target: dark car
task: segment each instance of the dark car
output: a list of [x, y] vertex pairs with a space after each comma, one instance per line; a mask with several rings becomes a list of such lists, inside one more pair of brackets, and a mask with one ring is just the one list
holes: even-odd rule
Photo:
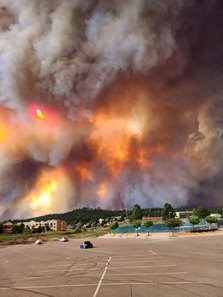
[[80, 248], [85, 248], [83, 249], [88, 248], [93, 248], [93, 244], [89, 241], [85, 241], [81, 243], [80, 244]]

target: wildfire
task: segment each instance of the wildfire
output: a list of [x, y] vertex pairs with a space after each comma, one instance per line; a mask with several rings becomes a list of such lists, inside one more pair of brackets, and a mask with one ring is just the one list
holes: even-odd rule
[[149, 162], [146, 158], [145, 156], [146, 152], [144, 149], [141, 149], [138, 154], [137, 159], [138, 164], [143, 168], [148, 168], [149, 166]]
[[56, 191], [58, 186], [56, 178], [50, 177], [42, 176], [38, 182], [37, 185], [36, 189], [29, 195], [30, 205], [31, 209], [35, 212], [33, 213], [41, 214], [42, 210], [46, 211], [51, 209], [53, 196]]
[[1, 142], [5, 141], [7, 137], [7, 133], [5, 128], [6, 127], [1, 124], [0, 125], [0, 142]]
[[143, 126], [143, 122], [138, 116], [128, 117], [117, 117], [111, 114], [99, 113], [92, 121], [94, 128], [92, 133], [89, 139], [96, 141], [98, 148], [98, 153], [104, 156], [108, 161], [109, 166], [113, 175], [117, 175], [123, 167], [126, 162], [130, 160], [130, 148], [132, 139], [136, 139], [139, 143], [141, 141]]
[[99, 188], [97, 192], [97, 195], [101, 198], [105, 197], [108, 191], [108, 186], [106, 182], [105, 182], [101, 184], [100, 183]]
[[82, 180], [93, 180], [92, 174], [91, 173], [88, 167], [87, 168], [87, 164], [83, 163], [80, 164], [78, 164], [75, 168], [76, 173], [77, 172], [81, 179]]

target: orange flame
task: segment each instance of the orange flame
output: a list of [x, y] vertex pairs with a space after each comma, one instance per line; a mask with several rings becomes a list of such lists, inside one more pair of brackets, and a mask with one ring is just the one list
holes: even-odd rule
[[138, 164], [142, 167], [140, 168], [148, 168], [150, 164], [149, 165], [149, 160], [146, 159], [145, 156], [146, 153], [144, 149], [140, 149], [139, 153], [138, 154], [137, 160]]
[[97, 192], [98, 196], [101, 198], [105, 197], [108, 191], [108, 186], [106, 182], [102, 183], [99, 185], [99, 188]]
[[87, 168], [87, 164], [81, 163], [82, 164], [78, 164], [75, 168], [76, 172], [77, 172], [81, 179], [82, 180], [86, 180], [86, 179], [90, 180], [94, 180], [93, 179], [92, 175], [88, 167]]
[[38, 181], [33, 191], [29, 194], [28, 198], [30, 206], [33, 211], [36, 215], [42, 214], [44, 212], [50, 211], [53, 205], [53, 197], [56, 192], [58, 188], [58, 183], [55, 177], [51, 177], [45, 172]]
[[94, 126], [93, 132], [91, 134], [90, 139], [94, 141], [98, 144], [98, 154], [105, 157], [108, 161], [109, 166], [111, 169], [113, 175], [117, 175], [123, 167], [126, 162], [130, 160], [130, 149], [131, 141], [133, 138], [140, 142], [142, 135], [143, 123], [139, 117], [116, 117], [113, 115], [103, 113], [99, 113], [92, 119], [92, 123]]
[[5, 128], [6, 127], [1, 124], [0, 125], [0, 142], [4, 142], [5, 141], [7, 137], [7, 133]]

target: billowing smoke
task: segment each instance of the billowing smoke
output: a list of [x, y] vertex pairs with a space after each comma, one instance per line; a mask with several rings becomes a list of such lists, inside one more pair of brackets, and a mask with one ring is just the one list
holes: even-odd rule
[[163, 0], [118, 1], [88, 0], [58, 0], [52, 1], [0, 0], [0, 214], [1, 218], [18, 218], [66, 211], [76, 207], [130, 208], [137, 202], [143, 207], [160, 207], [167, 201], [176, 207], [201, 205], [222, 206], [223, 128], [223, 102], [222, 95], [223, 67], [222, 60], [223, 6], [221, 1]]

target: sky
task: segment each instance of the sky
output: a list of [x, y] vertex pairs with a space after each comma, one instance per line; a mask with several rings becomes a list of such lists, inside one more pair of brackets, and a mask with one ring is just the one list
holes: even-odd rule
[[161, 207], [167, 202], [175, 207], [212, 206], [222, 206], [223, 182], [223, 93], [223, 3], [219, 0], [148, 0], [110, 0], [58, 0], [52, 1], [0, 0], [0, 220], [32, 217], [52, 213], [64, 212], [81, 207], [98, 207], [110, 209], [130, 209], [137, 202], [142, 208]]

